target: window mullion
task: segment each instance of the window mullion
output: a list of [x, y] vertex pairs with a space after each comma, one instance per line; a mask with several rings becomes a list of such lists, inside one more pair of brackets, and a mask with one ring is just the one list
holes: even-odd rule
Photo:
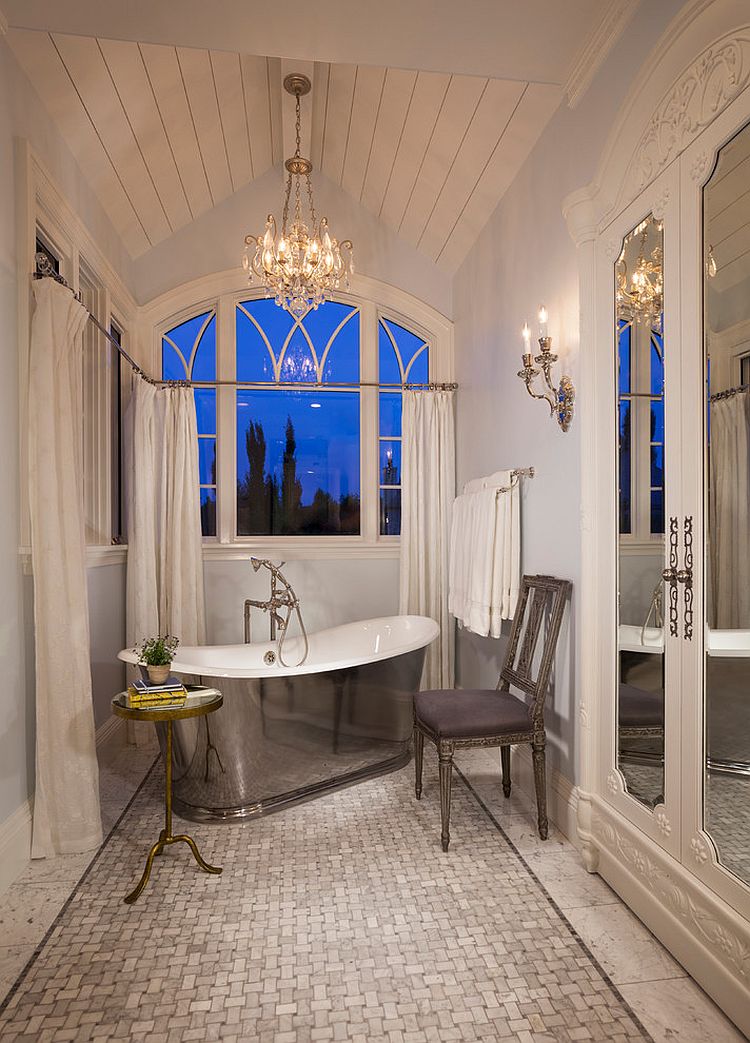
[[[219, 386], [217, 390], [217, 445], [217, 535], [220, 543], [229, 544], [236, 538], [236, 465], [235, 408], [236, 392], [233, 386]], [[223, 296], [218, 301], [216, 323], [217, 379], [232, 381], [236, 378], [234, 300], [230, 297]]]
[[[378, 464], [379, 446], [378, 416], [379, 396], [377, 387], [363, 387], [360, 392], [360, 455], [361, 477], [360, 481], [361, 511], [361, 537], [367, 542], [375, 542], [378, 537], [379, 526], [378, 517], [379, 492], [378, 483]], [[363, 301], [361, 305], [360, 324], [360, 378], [362, 382], [376, 382], [378, 378], [377, 358], [378, 354], [378, 312], [373, 302]]]

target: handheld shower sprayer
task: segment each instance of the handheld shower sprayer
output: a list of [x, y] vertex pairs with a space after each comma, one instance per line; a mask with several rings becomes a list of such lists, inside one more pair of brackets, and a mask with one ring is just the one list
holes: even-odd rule
[[[283, 659], [282, 650], [292, 615], [296, 612], [304, 642], [304, 652], [298, 666], [302, 664], [307, 657], [309, 646], [307, 634], [303, 622], [298, 599], [291, 585], [281, 573], [281, 568], [286, 564], [283, 560], [277, 565], [272, 561], [251, 556], [250, 562], [255, 573], [259, 572], [261, 565], [271, 572], [271, 593], [269, 601], [245, 600], [245, 640], [247, 644], [250, 639], [250, 608], [255, 607], [269, 612], [271, 641], [277, 640], [277, 650], [279, 662], [282, 666], [287, 666]], [[281, 614], [281, 610], [285, 610], [285, 616]]]

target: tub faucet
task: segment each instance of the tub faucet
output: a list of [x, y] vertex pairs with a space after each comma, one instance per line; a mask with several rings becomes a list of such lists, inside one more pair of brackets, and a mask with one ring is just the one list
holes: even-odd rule
[[296, 612], [304, 640], [304, 654], [297, 666], [304, 662], [308, 653], [308, 640], [299, 605], [299, 601], [291, 585], [281, 572], [283, 561], [278, 566], [269, 560], [251, 557], [250, 562], [256, 574], [264, 566], [271, 574], [271, 587], [270, 598], [265, 601], [253, 599], [246, 599], [244, 605], [244, 629], [245, 643], [251, 643], [251, 608], [258, 608], [269, 613], [270, 633], [270, 641], [277, 641], [277, 653], [280, 664], [286, 666], [283, 660], [282, 651], [286, 635], [293, 613]]
[[646, 630], [653, 614], [654, 620], [654, 626], [659, 629], [662, 629], [664, 625], [663, 612], [663, 582], [661, 577], [653, 591], [649, 606], [641, 631], [641, 643], [645, 645], [645, 638]]

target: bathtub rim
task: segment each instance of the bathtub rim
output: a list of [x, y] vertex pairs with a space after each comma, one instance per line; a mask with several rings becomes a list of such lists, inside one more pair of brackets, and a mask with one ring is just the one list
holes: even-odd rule
[[[269, 666], [264, 664], [253, 667], [220, 667], [214, 664], [184, 662], [180, 660], [179, 651], [172, 664], [172, 671], [176, 674], [184, 674], [209, 678], [256, 678], [294, 676], [317, 673], [331, 672], [394, 658], [406, 653], [427, 647], [436, 640], [440, 632], [439, 624], [432, 617], [413, 614], [376, 617], [352, 621], [309, 634], [310, 640], [320, 635], [365, 625], [391, 624], [395, 622], [412, 621], [428, 624], [424, 629], [428, 632], [378, 653], [370, 652], [366, 654], [332, 661], [305, 663], [300, 666], [283, 666], [277, 661]], [[262, 661], [263, 651], [276, 651], [277, 643], [268, 641], [249, 644], [240, 643], [221, 645], [185, 646], [186, 651], [197, 650], [204, 653], [207, 649], [225, 649], [229, 653], [239, 653], [251, 648], [259, 650], [258, 658]], [[138, 661], [137, 653], [131, 648], [119, 651], [117, 659], [135, 666]], [[289, 655], [294, 655], [295, 643], [302, 639], [296, 635], [290, 642]]]

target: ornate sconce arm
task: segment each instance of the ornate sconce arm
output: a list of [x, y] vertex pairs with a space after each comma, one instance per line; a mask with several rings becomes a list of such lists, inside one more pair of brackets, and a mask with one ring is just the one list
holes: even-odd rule
[[[559, 425], [564, 432], [569, 430], [574, 410], [575, 389], [570, 378], [564, 375], [557, 386], [553, 383], [551, 375], [552, 366], [558, 361], [558, 356], [551, 352], [551, 338], [545, 334], [539, 338], [540, 354], [534, 357], [529, 350], [529, 335], [528, 324], [523, 329], [525, 350], [522, 355], [523, 369], [517, 372], [518, 377], [524, 381], [528, 394], [533, 398], [543, 400], [550, 406], [550, 415], [556, 418]], [[547, 390], [541, 393], [536, 392], [532, 385], [541, 373]], [[534, 362], [541, 368], [535, 368]]]

